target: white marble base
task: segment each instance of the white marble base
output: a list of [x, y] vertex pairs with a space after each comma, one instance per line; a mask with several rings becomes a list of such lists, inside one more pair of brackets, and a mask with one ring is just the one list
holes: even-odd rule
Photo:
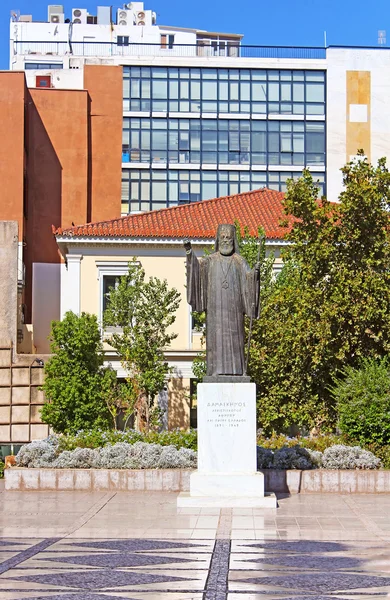
[[202, 383], [197, 386], [198, 440], [198, 472], [208, 474], [215, 473], [234, 474], [255, 474], [257, 470], [256, 447], [256, 387], [254, 383]]
[[221, 508], [254, 508], [277, 509], [277, 501], [275, 493], [267, 493], [263, 496], [253, 497], [227, 496], [223, 497], [219, 496], [192, 496], [191, 493], [183, 492], [179, 494], [177, 501], [177, 506], [181, 508], [210, 508], [214, 507]]
[[230, 473], [204, 473], [197, 471], [190, 475], [190, 492], [192, 496], [197, 497], [205, 496], [210, 497], [216, 496], [223, 497], [258, 497], [264, 495], [264, 477], [263, 473], [244, 474]]
[[197, 389], [198, 397], [198, 470], [190, 475], [190, 494], [180, 494], [177, 504], [181, 507], [263, 507], [276, 508], [277, 504], [275, 495], [264, 495], [264, 474], [257, 471], [256, 442], [256, 388], [254, 383], [209, 383], [199, 384]]

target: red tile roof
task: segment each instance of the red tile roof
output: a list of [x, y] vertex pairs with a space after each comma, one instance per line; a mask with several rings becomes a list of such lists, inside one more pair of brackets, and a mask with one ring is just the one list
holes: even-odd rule
[[115, 237], [146, 238], [198, 238], [203, 239], [214, 238], [218, 223], [233, 223], [237, 219], [242, 226], [248, 226], [251, 234], [256, 235], [260, 225], [264, 228], [268, 239], [282, 239], [287, 229], [279, 225], [280, 218], [284, 218], [282, 204], [284, 193], [264, 188], [230, 196], [218, 198], [142, 213], [135, 214], [108, 221], [87, 224], [66, 229], [52, 229], [57, 236], [76, 237], [99, 237], [110, 238]]

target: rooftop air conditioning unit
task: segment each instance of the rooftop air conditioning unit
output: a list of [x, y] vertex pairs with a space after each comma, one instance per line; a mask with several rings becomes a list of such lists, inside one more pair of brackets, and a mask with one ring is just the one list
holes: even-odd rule
[[51, 23], [64, 23], [64, 10], [62, 5], [49, 5], [48, 8], [48, 22]]
[[133, 25], [133, 15], [132, 11], [127, 10], [119, 9], [117, 13], [117, 24], [120, 25], [124, 26]]
[[64, 23], [64, 14], [59, 13], [59, 14], [52, 13], [50, 17], [50, 23]]
[[86, 24], [87, 22], [87, 10], [85, 9], [76, 8], [72, 9], [72, 22], [75, 24]]

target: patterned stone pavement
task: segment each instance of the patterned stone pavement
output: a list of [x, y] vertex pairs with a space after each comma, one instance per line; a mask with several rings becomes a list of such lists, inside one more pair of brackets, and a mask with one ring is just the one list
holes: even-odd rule
[[176, 509], [176, 494], [150, 493], [86, 494], [82, 493], [6, 492], [0, 492], [0, 600], [237, 600], [373, 600], [390, 597], [390, 495], [311, 495], [280, 498], [278, 510], [242, 509]]

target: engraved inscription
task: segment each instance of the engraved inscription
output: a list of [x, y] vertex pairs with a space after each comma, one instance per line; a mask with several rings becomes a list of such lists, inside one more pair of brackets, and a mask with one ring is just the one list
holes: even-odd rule
[[207, 404], [208, 412], [207, 423], [214, 425], [215, 428], [220, 427], [236, 428], [247, 421], [245, 413], [246, 402], [232, 401], [221, 401], [219, 402], [208, 402]]

